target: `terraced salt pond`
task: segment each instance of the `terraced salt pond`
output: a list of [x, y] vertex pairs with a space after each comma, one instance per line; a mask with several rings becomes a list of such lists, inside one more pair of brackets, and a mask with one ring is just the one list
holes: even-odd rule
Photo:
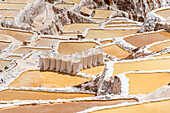
[[122, 26], [118, 25], [113, 25], [115, 26], [106, 26], [103, 28], [140, 28], [142, 26], [136, 25], [129, 25], [125, 26], [127, 25], [124, 26], [120, 25]]
[[28, 32], [24, 31], [26, 32], [22, 31], [15, 30], [5, 29], [0, 29], [0, 34], [8, 35], [11, 36], [20, 41], [30, 41], [32, 36], [34, 35], [34, 33]]
[[[8, 112], [13, 113], [17, 112], [18, 113], [23, 113], [21, 112], [28, 113], [37, 111], [36, 112], [38, 113], [42, 111], [43, 108], [43, 111], [46, 111], [46, 113], [55, 113], [56, 111], [60, 113], [74, 113], [86, 110], [88, 108], [94, 107], [97, 106], [110, 105], [114, 105], [119, 104], [125, 102], [134, 102], [137, 100], [131, 99], [123, 99], [125, 100], [121, 99], [123, 100], [119, 100], [103, 101], [91, 101], [75, 102], [62, 103], [54, 104], [40, 105], [30, 106], [32, 105], [28, 106], [23, 106], [17, 107], [6, 109], [3, 110], [3, 113], [7, 113]], [[66, 108], [68, 109], [65, 109]]]
[[99, 9], [95, 9], [95, 13], [94, 17], [97, 18], [95, 17], [105, 18], [109, 17], [112, 13], [116, 12], [116, 10], [109, 10]]
[[146, 71], [155, 70], [165, 70], [169, 69], [170, 65], [170, 58], [166, 58], [162, 59], [156, 59], [152, 60], [152, 59], [140, 61], [129, 62], [119, 63], [115, 63], [114, 66], [114, 74], [112, 75], [122, 74], [120, 73], [131, 71], [135, 71], [142, 70]]
[[116, 108], [102, 110], [94, 112], [92, 113], [169, 113], [170, 109], [170, 100], [164, 100], [162, 101], [152, 102], [141, 104], [128, 106]]
[[90, 18], [93, 20], [100, 22], [105, 22], [106, 20], [106, 18]]
[[14, 60], [19, 59], [23, 57], [15, 55], [11, 55], [6, 58], [11, 59], [16, 59]]
[[65, 2], [69, 2], [78, 4], [82, 1], [80, 0], [62, 0]]
[[14, 17], [10, 17], [6, 16], [8, 17], [4, 17], [4, 19], [9, 20], [7, 21], [14, 20]]
[[165, 42], [157, 44], [154, 45], [149, 48], [148, 49], [148, 50], [153, 51], [159, 51], [167, 47], [170, 47], [170, 41], [166, 41], [168, 42]]
[[126, 19], [113, 19], [111, 20], [112, 22], [117, 21], [129, 21]]
[[169, 33], [165, 31], [161, 31], [157, 32], [151, 33], [139, 35], [131, 36], [124, 38], [124, 40], [134, 46], [139, 47], [144, 46], [150, 44], [154, 42], [162, 41], [165, 40], [170, 39], [170, 33]]
[[27, 47], [22, 47], [18, 49], [13, 53], [20, 54], [26, 54], [32, 51], [32, 50], [43, 51], [48, 51], [52, 49], [48, 48], [41, 48]]
[[36, 46], [39, 47], [51, 47], [51, 46], [56, 44], [59, 40], [60, 39], [51, 38], [41, 37], [40, 39], [36, 41]]
[[63, 29], [63, 31], [78, 31], [82, 32], [87, 28], [99, 28], [99, 24], [91, 23], [75, 23], [73, 24], [65, 25]]
[[84, 50], [84, 51], [89, 49], [95, 47], [97, 44], [93, 42], [60, 42], [58, 50], [58, 52], [66, 55], [67, 54], [74, 54], [75, 52], [79, 53]]
[[[96, 38], [97, 39], [102, 38], [100, 39], [105, 38], [120, 37], [128, 35], [134, 34], [139, 30], [135, 29], [125, 29], [127, 30], [120, 29], [116, 29], [110, 30], [112, 29], [108, 30], [110, 29], [92, 29], [88, 30], [88, 32], [85, 37], [85, 38], [92, 39]], [[106, 35], [103, 35], [104, 34]]]
[[83, 83], [87, 81], [90, 81], [90, 79], [80, 77], [66, 74], [61, 74], [54, 72], [48, 72], [32, 71], [29, 71], [22, 73], [19, 78], [18, 78], [13, 82], [12, 82], [9, 86], [20, 88], [18, 87], [37, 87], [41, 86], [49, 88], [56, 88], [69, 87]]
[[105, 24], [105, 26], [112, 25], [123, 25], [136, 24], [135, 22], [131, 22], [125, 21], [127, 22], [123, 22], [119, 21], [121, 22], [113, 22]]
[[164, 54], [155, 56], [153, 57], [166, 57], [170, 56], [170, 53], [166, 53], [168, 54]]
[[0, 41], [0, 50], [2, 50], [6, 48], [10, 45], [10, 42], [6, 42]]
[[16, 2], [23, 2], [32, 3], [36, 0], [7, 0], [5, 1]]
[[8, 60], [0, 60], [0, 70], [5, 70], [5, 66], [6, 66], [12, 61]]
[[111, 40], [104, 40], [99, 42], [104, 45], [104, 44], [111, 43], [113, 41]]
[[81, 71], [81, 73], [91, 74], [94, 75], [98, 75], [103, 72], [105, 66], [97, 66], [95, 67], [89, 68]]
[[74, 4], [70, 4], [58, 3], [59, 4], [55, 4], [55, 6], [68, 9], [68, 10], [72, 8], [73, 6], [74, 8]]
[[77, 37], [77, 35], [83, 35], [80, 33], [62, 33], [61, 36], [72, 36]]
[[170, 8], [168, 8], [166, 9], [160, 10], [155, 12], [156, 14], [161, 16], [165, 18], [166, 20], [170, 15], [169, 16], [170, 12]]
[[36, 91], [38, 92], [32, 91], [27, 91], [11, 90], [4, 90], [6, 91], [1, 91], [0, 94], [0, 100], [8, 101], [17, 100], [49, 100], [64, 99], [71, 99], [79, 97], [90, 97], [95, 96], [91, 94], [87, 94], [71, 93], [55, 93], [49, 92], [51, 93], [45, 92], [40, 92]]
[[130, 94], [135, 94], [133, 95], [140, 94], [144, 94], [151, 93], [157, 89], [165, 85], [168, 85], [170, 78], [170, 73], [130, 73], [125, 75], [127, 76], [125, 77], [129, 78], [129, 90]]
[[0, 9], [0, 13], [2, 16], [6, 16], [13, 17], [17, 16], [17, 14], [21, 11], [17, 9]]
[[6, 3], [4, 2], [0, 2], [0, 8], [13, 9], [17, 9], [21, 10], [25, 8], [24, 7], [28, 4], [26, 3], [19, 3], [15, 2], [17, 3], [11, 2]]
[[111, 55], [112, 56], [116, 56], [118, 58], [124, 58], [130, 55], [130, 53], [124, 50], [118, 46], [114, 44], [114, 45], [107, 46], [103, 48], [103, 52]]

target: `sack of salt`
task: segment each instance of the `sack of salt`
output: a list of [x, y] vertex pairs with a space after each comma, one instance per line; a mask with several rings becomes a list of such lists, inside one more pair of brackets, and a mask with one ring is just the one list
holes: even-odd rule
[[56, 72], [59, 72], [60, 70], [61, 64], [61, 60], [62, 62], [61, 57], [63, 55], [57, 54], [55, 58], [56, 64], [55, 69], [56, 67]]
[[44, 71], [48, 71], [50, 66], [50, 56], [46, 54], [45, 54], [43, 59]]
[[50, 69], [48, 70], [53, 71], [54, 71], [56, 67], [56, 53], [52, 53], [54, 54], [51, 54], [50, 65]]
[[102, 47], [98, 47], [97, 50], [97, 64], [100, 65], [104, 64], [103, 59], [104, 58], [103, 55], [103, 48]]
[[79, 59], [76, 55], [74, 58], [73, 56], [73, 74], [75, 74], [79, 72], [80, 72], [80, 57]]
[[92, 51], [93, 55], [92, 53], [93, 58], [92, 56], [92, 62], [93, 66], [97, 66], [97, 52], [96, 48], [93, 48]]

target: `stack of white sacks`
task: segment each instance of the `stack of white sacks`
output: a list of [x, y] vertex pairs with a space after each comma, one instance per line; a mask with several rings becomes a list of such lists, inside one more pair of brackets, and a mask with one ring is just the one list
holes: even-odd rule
[[95, 66], [104, 64], [103, 59], [103, 48], [101, 47], [97, 47], [99, 48], [94, 48], [84, 51], [80, 52], [82, 53], [77, 53], [70, 55], [65, 55], [53, 53], [49, 55], [49, 54], [46, 53], [42, 55], [40, 55], [39, 62], [40, 69], [44, 71], [51, 71], [67, 73], [75, 74], [79, 72], [84, 69], [93, 67]]

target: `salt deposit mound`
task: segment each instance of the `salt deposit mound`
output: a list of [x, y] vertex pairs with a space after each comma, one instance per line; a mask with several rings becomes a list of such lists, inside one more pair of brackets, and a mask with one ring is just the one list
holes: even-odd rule
[[170, 23], [170, 15], [166, 20], [167, 23]]
[[165, 98], [170, 97], [170, 86], [166, 86], [168, 85], [164, 86], [160, 88], [159, 88], [153, 92], [149, 94], [148, 94], [141, 100], [150, 100], [154, 99]]

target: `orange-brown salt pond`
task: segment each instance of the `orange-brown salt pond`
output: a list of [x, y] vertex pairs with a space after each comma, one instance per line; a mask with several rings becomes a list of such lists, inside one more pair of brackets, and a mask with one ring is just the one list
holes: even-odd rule
[[87, 28], [99, 28], [99, 24], [91, 23], [75, 23], [73, 24], [65, 25], [63, 29], [63, 31], [78, 31], [82, 32]]
[[140, 28], [142, 26], [136, 25], [132, 25], [128, 26], [130, 25], [126, 26], [121, 26], [117, 25], [115, 26], [106, 26], [103, 28], [112, 28], [110, 29], [115, 28], [131, 28], [135, 27], [136, 28]]
[[142, 104], [129, 106], [122, 107], [109, 109], [97, 111], [92, 113], [169, 113], [170, 109], [170, 100], [163, 100], [165, 101], [151, 102]]
[[154, 57], [166, 57], [170, 56], [170, 53], [167, 53], [165, 54], [153, 56]]
[[59, 39], [56, 39], [52, 38], [54, 39], [50, 38], [42, 37], [40, 39], [36, 41], [36, 46], [39, 47], [51, 47], [51, 46], [56, 44], [57, 43]]
[[8, 35], [13, 37], [18, 40], [23, 41], [30, 41], [31, 39], [31, 38], [34, 34], [30, 32], [26, 32], [14, 30], [4, 29], [0, 29], [0, 34]]
[[62, 33], [61, 36], [68, 36], [77, 37], [77, 35], [83, 35], [80, 33]]
[[95, 47], [97, 44], [93, 42], [61, 42], [59, 45], [58, 51], [60, 52], [58, 53], [67, 54], [74, 54], [75, 52], [79, 53], [83, 51], [84, 49], [84, 51], [89, 49]]
[[95, 95], [91, 94], [87, 94], [73, 93], [58, 93], [46, 92], [30, 91], [26, 91], [10, 90], [6, 90], [1, 92], [0, 93], [0, 100], [6, 101], [19, 100], [49, 100], [64, 99], [71, 99], [79, 97], [91, 97]]
[[70, 9], [74, 6], [74, 4], [70, 4], [58, 3], [59, 4], [55, 4], [55, 6], [63, 8]]
[[105, 22], [106, 20], [106, 18], [90, 18], [93, 20], [100, 22]]
[[0, 60], [0, 70], [4, 70], [5, 69], [5, 65], [6, 66], [12, 61], [6, 60]]
[[109, 10], [99, 9], [95, 9], [95, 13], [94, 17], [97, 18], [95, 17], [105, 18], [109, 17], [112, 13], [116, 12], [116, 10]]
[[100, 43], [104, 45], [105, 44], [110, 43], [114, 40], [103, 40], [105, 41], [100, 41]]
[[170, 65], [170, 58], [163, 58], [165, 59], [160, 59], [150, 60], [152, 59], [148, 60], [138, 61], [131, 62], [119, 63], [115, 63], [114, 66], [114, 75], [120, 74], [124, 72], [133, 71], [142, 70], [146, 71], [155, 70], [165, 70], [169, 69]]
[[35, 2], [35, 0], [7, 0], [5, 1], [17, 2], [24, 2], [31, 3]]
[[94, 75], [98, 75], [102, 72], [103, 72], [105, 66], [98, 66], [90, 68], [89, 68], [81, 71], [81, 73], [91, 74]]
[[162, 41], [165, 40], [170, 39], [170, 33], [169, 33], [165, 31], [159, 31], [161, 32], [157, 32], [145, 34], [133, 36], [131, 36], [124, 38], [124, 40], [134, 46], [139, 47], [144, 46], [150, 44], [154, 42]]
[[105, 24], [106, 26], [109, 25], [124, 25], [133, 24], [137, 24], [134, 22], [115, 22], [113, 23], [109, 23]]
[[70, 2], [79, 4], [81, 1], [82, 0], [62, 0], [65, 2]]
[[26, 3], [17, 3], [11, 2], [13, 3], [9, 2], [11, 3], [0, 2], [0, 8], [4, 8], [13, 9], [20, 9], [20, 10], [24, 9], [24, 7], [28, 4]]
[[20, 54], [26, 54], [32, 51], [32, 50], [43, 51], [48, 51], [52, 49], [48, 48], [40, 48], [26, 47], [22, 47], [18, 49], [13, 53]]
[[3, 16], [8, 16], [13, 17], [17, 16], [17, 15], [20, 11], [21, 10], [13, 9], [0, 9], [0, 14]]
[[20, 88], [18, 87], [37, 87], [41, 86], [49, 88], [56, 88], [69, 87], [83, 83], [87, 81], [90, 81], [91, 79], [84, 78], [76, 76], [65, 74], [60, 74], [55, 72], [51, 72], [45, 71], [47, 72], [33, 71], [28, 71], [23, 73], [22, 73], [19, 78], [18, 78], [13, 82], [12, 82], [9, 86]]
[[135, 29], [125, 29], [127, 30], [119, 29], [110, 30], [106, 29], [91, 29], [89, 30], [88, 31], [88, 32], [85, 37], [86, 38], [91, 39], [98, 38], [96, 39], [101, 38], [107, 38], [118, 37], [122, 37], [128, 35], [134, 34], [138, 31]]
[[168, 47], [170, 47], [170, 41], [166, 41], [168, 42], [165, 42], [157, 44], [154, 45], [149, 48], [148, 49], [148, 50], [153, 51], [160, 51], [165, 48]]
[[60, 113], [73, 113], [83, 111], [87, 109], [88, 108], [94, 107], [96, 106], [113, 105], [119, 104], [125, 102], [133, 102], [137, 101], [133, 99], [128, 99], [126, 100], [120, 100], [104, 101], [91, 101], [75, 102], [59, 103], [54, 104], [38, 105], [33, 106], [29, 105], [25, 106], [17, 107], [6, 109], [1, 110], [1, 112], [6, 113], [24, 113], [22, 112], [26, 113], [30, 113], [35, 112], [39, 113], [43, 111], [42, 110], [46, 112], [47, 113], [56, 113], [56, 111]]
[[161, 72], [159, 73], [132, 73], [126, 74], [126, 77], [129, 78], [129, 93], [132, 94], [136, 95], [137, 94], [144, 94], [151, 93], [157, 89], [165, 85], [168, 85], [170, 78], [170, 73], [165, 73]]
[[6, 42], [0, 41], [0, 50], [2, 50], [6, 48], [10, 45], [10, 42]]
[[126, 19], [112, 19], [114, 20], [110, 20], [113, 21], [129, 21]]
[[11, 55], [6, 58], [13, 59], [20, 59], [21, 57], [22, 56]]
[[166, 20], [170, 15], [169, 16], [170, 12], [170, 8], [168, 9], [169, 8], [162, 10], [154, 12], [157, 14], [165, 18]]
[[118, 46], [114, 44], [114, 45], [107, 46], [103, 48], [103, 52], [111, 55], [112, 56], [116, 56], [118, 58], [125, 58], [130, 55], [130, 53], [124, 50]]
[[9, 20], [7, 21], [14, 20], [14, 17], [10, 17], [6, 16], [8, 17], [4, 17], [4, 19]]

